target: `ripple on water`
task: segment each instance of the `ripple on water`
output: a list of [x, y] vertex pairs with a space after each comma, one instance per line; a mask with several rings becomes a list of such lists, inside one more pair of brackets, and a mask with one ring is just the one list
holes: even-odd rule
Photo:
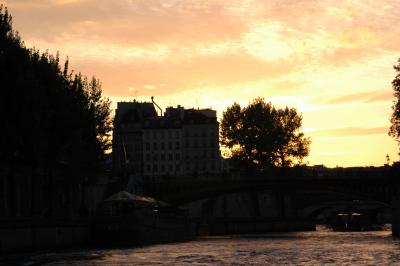
[[[55, 252], [26, 255], [13, 258], [8, 258], [8, 262], [20, 265], [119, 265], [187, 265], [191, 264], [204, 265], [319, 265], [400, 265], [400, 242], [391, 238], [389, 231], [367, 232], [334, 232], [323, 230], [324, 231], [275, 234], [269, 234], [205, 238], [194, 241], [182, 243], [157, 245], [142, 247], [122, 249], [106, 249]], [[6, 262], [0, 258], [0, 264]]]

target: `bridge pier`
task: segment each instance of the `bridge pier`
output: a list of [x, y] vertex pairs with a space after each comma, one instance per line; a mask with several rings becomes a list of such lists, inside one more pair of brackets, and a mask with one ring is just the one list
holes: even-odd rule
[[395, 237], [400, 237], [400, 199], [397, 199], [393, 200], [391, 208], [392, 216], [391, 218], [392, 222], [392, 236]]

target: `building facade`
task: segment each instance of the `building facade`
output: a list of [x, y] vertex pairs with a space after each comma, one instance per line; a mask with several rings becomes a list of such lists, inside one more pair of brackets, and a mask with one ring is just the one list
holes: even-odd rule
[[164, 114], [158, 115], [153, 103], [133, 101], [118, 103], [114, 122], [113, 145], [113, 161], [114, 169], [118, 171], [127, 171], [132, 174], [140, 175], [144, 177], [149, 176], [204, 176], [221, 172], [221, 158], [219, 146], [219, 124], [217, 120], [216, 111], [209, 109], [186, 109], [180, 106], [167, 108]]

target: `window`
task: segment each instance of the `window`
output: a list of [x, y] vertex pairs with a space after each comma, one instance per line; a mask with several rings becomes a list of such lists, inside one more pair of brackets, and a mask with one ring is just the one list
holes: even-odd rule
[[159, 143], [155, 142], [153, 144], [153, 149], [156, 150], [158, 149], [158, 144]]
[[180, 142], [177, 141], [175, 144], [175, 149], [180, 149]]
[[176, 160], [180, 160], [180, 154], [178, 152], [175, 156]]
[[211, 169], [214, 170], [216, 169], [215, 162], [213, 159], [211, 162]]
[[171, 150], [174, 148], [172, 147], [172, 145], [173, 147], [172, 142], [168, 142], [168, 149]]
[[148, 142], [146, 142], [145, 146], [146, 144], [146, 150], [149, 151], [150, 149], [150, 143]]
[[139, 143], [135, 143], [134, 148], [136, 152], [139, 152], [141, 150], [140, 145]]
[[165, 150], [165, 143], [163, 141], [161, 144], [161, 150]]
[[161, 154], [161, 160], [164, 161], [165, 161], [165, 154]]
[[149, 161], [150, 161], [150, 154], [148, 152], [146, 155], [146, 160]]
[[149, 163], [148, 165], [146, 165], [147, 172], [150, 172], [151, 171], [151, 167]]
[[168, 160], [171, 161], [173, 160], [173, 155], [174, 154], [170, 153], [168, 155]]

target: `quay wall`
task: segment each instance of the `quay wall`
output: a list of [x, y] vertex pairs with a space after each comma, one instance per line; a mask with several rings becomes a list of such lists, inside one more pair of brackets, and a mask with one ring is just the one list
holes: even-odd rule
[[90, 241], [91, 231], [90, 223], [88, 221], [68, 222], [70, 223], [62, 222], [34, 222], [14, 221], [12, 222], [0, 224], [0, 254], [4, 253], [45, 249], [63, 248], [67, 247], [87, 245]]
[[304, 231], [316, 231], [316, 226], [315, 222], [309, 219], [305, 219], [300, 217], [294, 217], [290, 218], [286, 217], [287, 218], [245, 219], [241, 218], [235, 219], [221, 219], [210, 221], [207, 223], [198, 223], [198, 235], [202, 236], [209, 235], [223, 235], [246, 234], [266, 233], [277, 232]]

